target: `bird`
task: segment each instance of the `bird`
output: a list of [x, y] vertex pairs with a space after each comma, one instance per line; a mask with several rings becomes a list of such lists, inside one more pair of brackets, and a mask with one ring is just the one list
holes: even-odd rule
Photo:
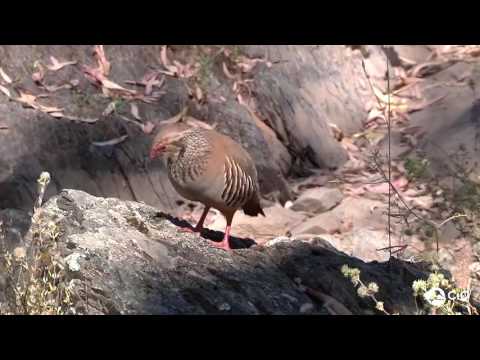
[[227, 251], [231, 250], [230, 241], [230, 234], [233, 217], [238, 210], [242, 208], [246, 215], [252, 216], [265, 215], [260, 203], [258, 176], [254, 161], [242, 146], [231, 138], [213, 129], [188, 120], [184, 111], [168, 123], [162, 125], [153, 140], [150, 151], [150, 160], [162, 157], [166, 162], [169, 179], [175, 190], [182, 196], [190, 201], [199, 202], [204, 205], [204, 210], [196, 226], [191, 232], [202, 233], [204, 221], [211, 207], [220, 211], [226, 219], [226, 226], [223, 239], [220, 243], [212, 242], [213, 246]]

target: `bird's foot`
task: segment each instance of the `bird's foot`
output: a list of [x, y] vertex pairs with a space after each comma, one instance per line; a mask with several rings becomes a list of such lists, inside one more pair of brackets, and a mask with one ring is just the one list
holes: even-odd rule
[[186, 227], [181, 227], [177, 230], [180, 232], [187, 233], [199, 233], [202, 231], [196, 228]]
[[230, 246], [228, 241], [222, 240], [224, 241], [218, 242], [211, 241], [211, 245], [214, 247], [227, 251], [231, 251], [232, 250]]
[[180, 232], [185, 233], [190, 233], [198, 235], [196, 236], [200, 235], [203, 230], [203, 228], [194, 227], [196, 228], [188, 227], [181, 227], [177, 230]]

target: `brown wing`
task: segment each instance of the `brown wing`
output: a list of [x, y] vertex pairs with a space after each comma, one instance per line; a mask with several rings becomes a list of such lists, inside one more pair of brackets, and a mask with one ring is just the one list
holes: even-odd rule
[[243, 207], [244, 212], [248, 215], [255, 216], [259, 214], [265, 215], [260, 206], [258, 194], [258, 184], [256, 168], [253, 161], [247, 152], [238, 143], [225, 136], [221, 135], [217, 142], [222, 148], [224, 154], [224, 187], [221, 196], [226, 205], [232, 208], [238, 208]]

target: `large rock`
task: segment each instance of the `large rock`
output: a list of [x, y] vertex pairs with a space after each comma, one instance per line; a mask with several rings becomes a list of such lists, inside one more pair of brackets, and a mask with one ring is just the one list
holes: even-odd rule
[[[373, 313], [374, 304], [368, 299], [359, 298], [353, 286], [339, 271], [344, 264], [361, 269], [361, 278], [366, 282], [375, 281], [381, 289], [377, 297], [384, 302], [386, 310], [409, 314], [414, 313], [416, 308], [411, 289], [412, 281], [427, 276], [420, 264], [410, 264], [394, 259], [387, 263], [365, 263], [337, 251], [330, 245], [320, 239], [310, 241], [282, 242], [270, 247], [255, 247], [240, 249], [246, 243], [240, 239], [233, 240], [237, 250], [227, 252], [211, 247], [206, 239], [189, 234], [180, 234], [174, 219], [145, 204], [109, 198], [94, 197], [82, 191], [65, 190], [48, 201], [35, 221], [39, 224], [55, 222], [59, 235], [50, 251], [55, 252], [55, 257], [66, 269], [65, 282], [71, 282], [73, 303], [69, 312], [96, 314], [298, 314], [302, 313], [319, 314], [335, 313], [332, 303], [343, 313], [363, 314]], [[1, 271], [0, 302], [9, 304], [5, 288], [10, 282]], [[24, 245], [30, 254], [32, 245], [27, 235]]]
[[318, 188], [314, 188], [307, 190], [303, 193], [300, 196], [293, 204], [290, 209], [294, 211], [302, 211], [314, 213], [321, 213], [330, 210], [341, 202], [343, 198], [343, 194], [340, 190], [333, 188], [329, 188], [322, 187]]
[[364, 104], [372, 98], [371, 90], [363, 69], [361, 53], [344, 46], [325, 46], [321, 45], [307, 46], [271, 46], [250, 45], [241, 47], [251, 57], [265, 57], [271, 61], [279, 61], [268, 71], [263, 71], [260, 67], [255, 76], [255, 96], [260, 113], [267, 118], [284, 143], [295, 149], [297, 155], [304, 154], [301, 158], [322, 167], [338, 167], [347, 160], [346, 152], [333, 137], [329, 123], [335, 124], [348, 134], [360, 131], [365, 115]]
[[[109, 116], [102, 118], [102, 113], [112, 100], [106, 97], [85, 78], [81, 66], [96, 64], [92, 54], [93, 46], [0, 46], [1, 67], [12, 78], [17, 80], [14, 87], [27, 93], [36, 95], [47, 92], [32, 82], [33, 64], [38, 60], [47, 65], [52, 55], [61, 61], [76, 60], [78, 65], [68, 66], [56, 72], [47, 71], [44, 81], [47, 85], [59, 85], [75, 79], [80, 82], [75, 89], [66, 89], [46, 94], [47, 98], [37, 99], [41, 104], [63, 108], [66, 115], [87, 119], [98, 118], [95, 123], [68, 120], [64, 118], [53, 118], [35, 110], [23, 108], [20, 103], [11, 101], [0, 91], [0, 194], [0, 208], [29, 208], [36, 191], [36, 180], [42, 170], [47, 170], [53, 175], [52, 185], [46, 195], [47, 199], [64, 187], [81, 189], [95, 195], [119, 197], [128, 200], [143, 201], [166, 211], [176, 212], [176, 201], [180, 199], [170, 184], [161, 162], [148, 162], [148, 151], [152, 136], [145, 135], [139, 127], [122, 120], [118, 115], [133, 117], [128, 103]], [[208, 101], [201, 106], [190, 100], [183, 80], [166, 76], [164, 88], [165, 93], [156, 104], [136, 103], [143, 121], [150, 121], [156, 124], [175, 115], [188, 103], [194, 116], [205, 122], [218, 124], [218, 130], [231, 136], [242, 144], [255, 160], [263, 194], [276, 193], [279, 200], [286, 201], [290, 196], [284, 177], [290, 166], [289, 154], [285, 147], [266, 130], [259, 127], [248, 111], [236, 101], [229, 81], [222, 72], [213, 71], [208, 74], [213, 95], [225, 97], [225, 102]], [[160, 46], [112, 46], [104, 46], [107, 59], [111, 62], [110, 80], [127, 87], [125, 81], [140, 81], [150, 68], [161, 69]], [[116, 138], [128, 134], [127, 140], [115, 146], [96, 147], [92, 143]], [[12, 86], [5, 84], [14, 98], [18, 96]]]
[[365, 228], [372, 230], [385, 230], [386, 218], [384, 213], [385, 209], [385, 204], [381, 202], [364, 198], [358, 198], [348, 197], [339, 205], [332, 210], [315, 216], [307, 220], [303, 223], [292, 229], [292, 234], [332, 234], [338, 232], [347, 232], [353, 229]]

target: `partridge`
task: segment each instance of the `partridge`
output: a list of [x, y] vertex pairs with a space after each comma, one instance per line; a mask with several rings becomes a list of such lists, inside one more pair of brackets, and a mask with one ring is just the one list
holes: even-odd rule
[[226, 219], [226, 226], [223, 241], [213, 245], [225, 250], [230, 250], [229, 238], [233, 217], [237, 210], [243, 209], [244, 213], [251, 216], [265, 215], [260, 205], [258, 180], [255, 165], [248, 153], [236, 142], [229, 137], [211, 129], [196, 125], [189, 124], [182, 114], [177, 120], [162, 126], [153, 141], [150, 154], [152, 160], [161, 155], [165, 155], [169, 178], [173, 186], [180, 195], [189, 200], [203, 203], [205, 207], [199, 221], [193, 231], [201, 233], [206, 216], [211, 208], [219, 210]]

